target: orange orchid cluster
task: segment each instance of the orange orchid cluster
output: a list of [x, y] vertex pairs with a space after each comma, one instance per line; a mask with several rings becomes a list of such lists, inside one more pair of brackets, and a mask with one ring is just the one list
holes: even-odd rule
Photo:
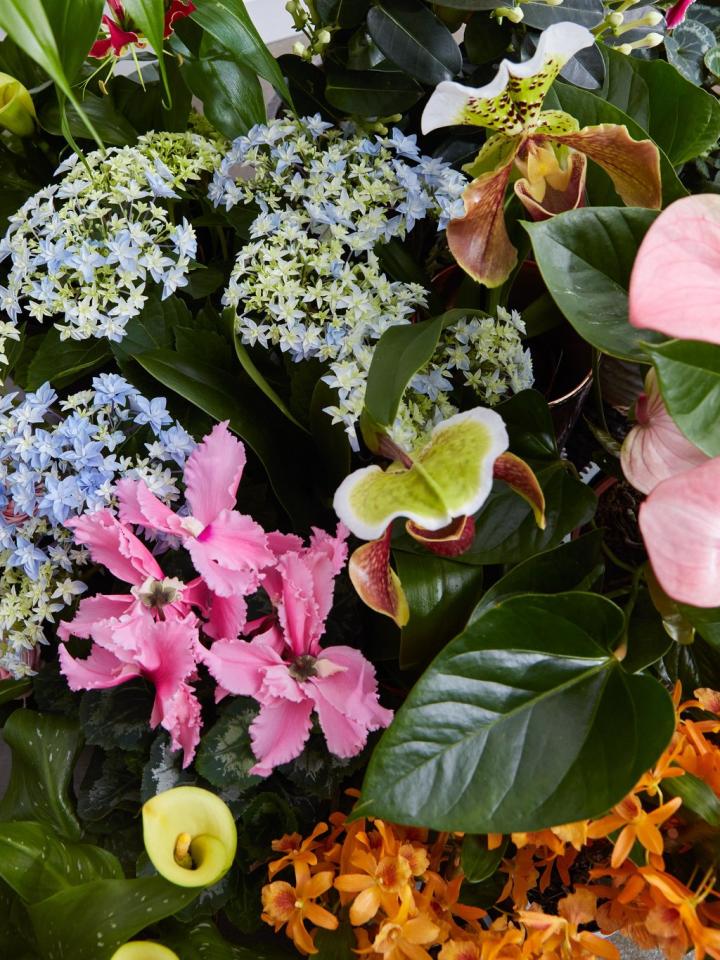
[[[720, 730], [720, 694], [708, 689], [695, 690], [695, 699], [681, 703], [679, 684], [673, 693], [677, 720], [675, 734], [665, 753], [625, 799], [604, 817], [527, 833], [512, 833], [499, 869], [507, 878], [495, 903], [486, 910], [461, 902], [471, 887], [461, 869], [462, 836], [394, 825], [378, 820], [348, 820], [338, 811], [303, 840], [299, 834], [287, 835], [272, 844], [280, 857], [269, 864], [270, 882], [262, 889], [263, 920], [279, 931], [283, 928], [303, 955], [317, 953], [315, 938], [318, 926], [330, 931], [347, 922], [355, 929], [356, 955], [376, 960], [619, 960], [618, 950], [605, 936], [619, 931], [643, 948], [659, 947], [670, 960], [677, 960], [693, 946], [698, 960], [706, 955], [720, 960], [720, 897], [712, 862], [698, 879], [697, 817], [683, 815], [681, 796], [664, 799], [675, 779], [688, 775], [702, 781], [720, 798], [720, 747], [714, 742]], [[507, 842], [501, 835], [487, 835], [490, 851]], [[292, 868], [295, 883], [275, 876]]]

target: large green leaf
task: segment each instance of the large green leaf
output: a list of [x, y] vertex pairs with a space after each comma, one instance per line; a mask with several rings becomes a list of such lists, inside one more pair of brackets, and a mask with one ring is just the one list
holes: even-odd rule
[[621, 800], [668, 744], [674, 729], [674, 712], [668, 692], [650, 676], [627, 674], [611, 652], [624, 628], [623, 612], [608, 600], [594, 594], [572, 593], [552, 596], [525, 595], [504, 600], [475, 621], [436, 658], [409, 695], [372, 755], [355, 815], [372, 815], [403, 823], [471, 833], [528, 831], [599, 815]]
[[260, 942], [256, 936], [251, 946], [231, 944], [225, 940], [210, 920], [205, 920], [189, 928], [187, 924], [174, 923], [175, 930], [166, 935], [164, 931], [160, 941], [166, 946], [176, 951], [181, 960], [295, 960], [297, 955], [291, 952], [285, 944], [284, 938], [272, 937], [268, 943]]
[[451, 639], [462, 630], [480, 594], [482, 586], [482, 567], [463, 564], [425, 552], [421, 555], [397, 550], [394, 555], [398, 573], [410, 608], [410, 620], [401, 631], [400, 668], [424, 665]]
[[231, 58], [227, 51], [206, 42], [210, 38], [205, 37], [201, 45], [200, 56], [196, 59], [185, 61], [181, 69], [183, 77], [193, 94], [203, 102], [204, 113], [213, 125], [228, 138], [233, 139], [245, 133], [254, 125], [266, 121], [266, 111], [261, 87], [256, 73], [244, 64]]
[[720, 433], [717, 429], [720, 416], [720, 346], [698, 341], [675, 340], [649, 349], [655, 366], [663, 399], [670, 414], [685, 435], [698, 447], [710, 456], [720, 455]]
[[[21, 49], [43, 68], [76, 109], [97, 142], [102, 146], [102, 141], [89, 118], [84, 114], [72, 87], [76, 72], [97, 33], [103, 7], [103, 0], [61, 0], [4, 0], [0, 5], [0, 26]], [[79, 5], [82, 9], [81, 23], [74, 23], [73, 12]], [[91, 41], [82, 49], [89, 37]]]
[[476, 534], [471, 548], [457, 558], [458, 562], [476, 564], [518, 563], [540, 552], [558, 545], [569, 533], [587, 523], [596, 511], [597, 499], [593, 490], [570, 474], [561, 461], [536, 472], [545, 497], [546, 528], [542, 530], [538, 527], [529, 504], [503, 482], [496, 482], [475, 522]]
[[[603, 98], [587, 90], [558, 81], [554, 85], [544, 104], [546, 108], [558, 107], [578, 119], [581, 127], [605, 123], [625, 125], [631, 137], [636, 140], [648, 139], [648, 132], [637, 123], [634, 118]], [[597, 205], [605, 203], [611, 204], [620, 202], [607, 174], [591, 162], [588, 169], [588, 191], [591, 199]], [[687, 195], [687, 191], [678, 178], [672, 164], [664, 151], [660, 148], [660, 164], [662, 180], [663, 200], [665, 206], [674, 200]]]
[[523, 22], [532, 27], [542, 30], [559, 21], [569, 21], [580, 24], [589, 28], [598, 25], [603, 18], [605, 12], [602, 0], [564, 0], [563, 5], [558, 5], [535, 2], [530, 2], [522, 4]]
[[191, 18], [231, 53], [235, 62], [246, 65], [270, 83], [287, 102], [291, 103], [290, 95], [285, 81], [277, 62], [264, 43], [253, 23], [242, 0], [203, 0], [191, 14]]
[[72, 383], [81, 376], [98, 368], [112, 355], [106, 340], [94, 338], [82, 340], [61, 340], [58, 330], [53, 327], [46, 332], [38, 350], [30, 362], [25, 387], [33, 391], [48, 380], [56, 387], [62, 387]]
[[97, 879], [120, 879], [123, 875], [120, 863], [109, 851], [90, 844], [61, 841], [46, 826], [36, 822], [14, 821], [0, 824], [0, 876], [27, 903], [35, 903], [68, 888]]
[[683, 807], [691, 811], [713, 827], [720, 827], [720, 800], [710, 785], [703, 780], [689, 772], [685, 772], [684, 776], [668, 778], [662, 782], [663, 791], [672, 796], [681, 796]]
[[325, 96], [330, 104], [348, 113], [367, 117], [387, 115], [407, 110], [419, 100], [423, 93], [422, 87], [410, 77], [399, 71], [370, 70], [352, 71], [336, 68], [329, 71], [325, 90]]
[[510, 596], [520, 593], [538, 593], [549, 594], [579, 590], [587, 590], [603, 569], [602, 558], [602, 533], [598, 529], [552, 549], [538, 554], [519, 564], [498, 580], [483, 596], [470, 617], [471, 622], [478, 619], [487, 609]]
[[491, 851], [488, 847], [488, 836], [469, 834], [463, 838], [461, 853], [461, 866], [466, 879], [469, 883], [478, 883], [487, 879], [495, 873], [504, 855], [507, 845], [507, 838]]
[[720, 134], [720, 105], [717, 98], [682, 76], [675, 67], [661, 59], [649, 60], [612, 53], [613, 57], [628, 60], [647, 86], [649, 95], [649, 124], [647, 129], [651, 137], [664, 151], [672, 164], [677, 165], [692, 159], [717, 145]]
[[126, 12], [144, 35], [157, 58], [158, 66], [169, 103], [172, 103], [172, 94], [169, 85], [165, 61], [164, 42], [165, 5], [164, 0], [123, 0], [123, 6]]
[[28, 695], [32, 690], [33, 685], [32, 678], [28, 677], [19, 679], [6, 678], [0, 681], [0, 704], [2, 704]]
[[658, 334], [636, 329], [628, 324], [628, 288], [631, 269], [639, 245], [646, 231], [657, 216], [656, 212], [639, 208], [605, 207], [590, 207], [564, 213], [545, 221], [523, 224], [530, 234], [534, 255], [544, 280], [557, 305], [579, 334], [598, 350], [624, 359], [641, 360], [647, 358], [642, 346], [643, 341], [657, 342], [663, 338]]
[[61, 716], [40, 714], [28, 709], [18, 709], [8, 719], [3, 730], [3, 737], [12, 750], [12, 763], [10, 780], [0, 804], [0, 821], [17, 820], [36, 820], [50, 825], [60, 836], [75, 840], [80, 837], [80, 828], [74, 813], [69, 793], [70, 783], [74, 766], [80, 747], [80, 739], [77, 722]]
[[117, 948], [146, 927], [177, 912], [192, 902], [199, 893], [199, 889], [178, 887], [159, 876], [134, 879], [101, 879], [69, 888], [29, 906], [28, 911], [38, 945], [45, 960], [109, 960]]
[[[137, 139], [138, 132], [124, 115], [120, 113], [109, 96], [98, 97], [86, 91], [81, 102], [84, 116], [90, 119], [94, 127], [106, 145], [119, 146], [134, 143]], [[73, 137], [80, 139], [88, 139], [90, 135], [84, 119], [72, 106], [65, 108], [65, 116], [58, 103], [50, 101], [44, 104], [38, 115], [40, 125], [49, 132], [60, 137], [63, 132], [63, 119], [65, 119]]]
[[261, 782], [262, 778], [249, 773], [250, 768], [257, 762], [250, 745], [249, 726], [257, 714], [257, 707], [254, 701], [236, 697], [227, 703], [216, 723], [203, 734], [195, 762], [195, 766], [199, 774], [215, 787], [232, 789], [241, 794]]
[[462, 56], [459, 48], [448, 28], [419, 0], [381, 0], [369, 10], [367, 17], [368, 32], [384, 55], [404, 72], [428, 85], [435, 85], [445, 80], [452, 80], [462, 70]]
[[600, 48], [606, 64], [606, 73], [604, 82], [598, 96], [620, 109], [634, 120], [644, 130], [648, 130], [650, 113], [649, 92], [648, 87], [640, 73], [633, 68], [636, 58], [620, 54], [612, 48], [601, 44]]
[[234, 383], [225, 376], [219, 378], [217, 368], [195, 361], [169, 350], [153, 350], [134, 358], [157, 380], [186, 399], [217, 420], [229, 420], [231, 428], [252, 448], [264, 465], [275, 493], [298, 527], [307, 527], [310, 514], [310, 505], [307, 494], [308, 484], [301, 468], [304, 459], [302, 445], [297, 432], [254, 388], [250, 389], [240, 382], [240, 376]]
[[542, 394], [533, 389], [528, 389], [516, 394], [496, 407], [506, 426], [508, 433], [510, 450], [516, 455], [533, 464], [553, 463], [559, 459], [559, 455], [551, 413], [548, 405]]

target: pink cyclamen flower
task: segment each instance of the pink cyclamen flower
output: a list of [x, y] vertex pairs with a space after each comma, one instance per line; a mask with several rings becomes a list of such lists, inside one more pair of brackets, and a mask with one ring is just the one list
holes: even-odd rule
[[121, 519], [125, 522], [139, 525], [179, 537], [209, 589], [223, 598], [236, 594], [246, 596], [259, 587], [259, 571], [273, 562], [274, 556], [267, 543], [267, 537], [261, 526], [250, 517], [235, 510], [236, 494], [245, 463], [244, 447], [229, 431], [225, 422], [216, 425], [208, 436], [196, 447], [185, 465], [184, 480], [189, 514], [184, 516], [175, 513], [153, 494], [144, 481], [125, 479], [117, 484]]
[[621, 449], [621, 465], [626, 478], [640, 492], [648, 494], [662, 481], [691, 469], [707, 461], [708, 457], [685, 437], [668, 413], [659, 390], [655, 372], [652, 368], [646, 376], [645, 391], [638, 399], [635, 406], [637, 424], [626, 437]]
[[714, 607], [720, 605], [720, 458], [714, 458], [695, 468], [661, 482], [640, 507], [639, 522], [654, 573], [663, 589], [672, 599], [698, 607]]
[[695, 0], [678, 0], [673, 6], [668, 9], [665, 15], [666, 22], [668, 29], [672, 29], [684, 21], [687, 11]]
[[340, 524], [336, 538], [315, 529], [309, 548], [304, 548], [298, 538], [270, 534], [270, 542], [278, 555], [277, 566], [264, 575], [264, 585], [277, 610], [277, 623], [267, 618], [248, 627], [264, 630], [251, 641], [226, 639], [217, 642], [201, 655], [223, 691], [254, 697], [262, 707], [250, 728], [252, 748], [259, 762], [250, 771], [263, 776], [299, 755], [309, 735], [315, 711], [330, 751], [339, 757], [351, 757], [363, 749], [369, 731], [388, 726], [393, 714], [379, 704], [374, 669], [359, 651], [343, 645], [321, 649], [319, 642], [332, 601], [335, 577], [345, 562], [347, 530]]
[[629, 320], [634, 327], [659, 331], [673, 338], [700, 340], [720, 344], [720, 195], [700, 194], [680, 199], [670, 205], [654, 222], [640, 245], [632, 271], [629, 292]]
[[135, 677], [145, 676], [155, 687], [155, 700], [150, 722], [153, 727], [159, 724], [170, 734], [172, 748], [184, 750], [184, 767], [191, 762], [200, 739], [201, 719], [200, 705], [189, 682], [195, 677], [199, 645], [196, 618], [191, 614], [183, 618], [156, 621], [147, 613], [124, 624], [125, 629], [105, 637], [103, 645], [95, 644], [88, 657], [82, 660], [74, 659], [63, 644], [59, 647], [60, 667], [72, 691], [113, 688]]

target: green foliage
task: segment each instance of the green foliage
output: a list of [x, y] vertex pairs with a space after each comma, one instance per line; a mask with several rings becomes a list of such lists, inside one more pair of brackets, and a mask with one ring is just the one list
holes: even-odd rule
[[233, 790], [240, 795], [262, 781], [260, 777], [250, 774], [249, 770], [257, 762], [250, 745], [249, 727], [257, 712], [257, 707], [254, 701], [243, 698], [234, 698], [221, 708], [221, 715], [217, 722], [204, 733], [198, 751], [195, 763], [196, 771], [215, 787]]
[[488, 837], [469, 834], [463, 837], [461, 855], [461, 866], [466, 879], [470, 883], [480, 883], [493, 875], [499, 866], [507, 847], [507, 839], [491, 850], [488, 847]]
[[378, 47], [390, 61], [408, 75], [428, 85], [432, 85], [454, 78], [462, 69], [462, 58], [460, 50], [447, 27], [419, 0], [381, 0], [370, 9], [367, 18], [368, 32]]
[[524, 595], [501, 601], [476, 620], [437, 657], [411, 692], [372, 756], [356, 815], [371, 814], [399, 822], [474, 833], [526, 831], [599, 815], [621, 799], [666, 747], [674, 728], [674, 711], [666, 690], [650, 676], [628, 675], [611, 653], [624, 629], [623, 613], [611, 602], [594, 594], [571, 593], [552, 596]]

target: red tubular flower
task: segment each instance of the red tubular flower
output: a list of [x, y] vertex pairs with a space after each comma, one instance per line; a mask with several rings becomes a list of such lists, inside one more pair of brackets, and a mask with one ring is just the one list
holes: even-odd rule
[[[145, 38], [135, 30], [131, 19], [125, 11], [120, 0], [108, 0], [113, 16], [105, 14], [101, 20], [108, 35], [99, 38], [93, 45], [89, 52], [89, 56], [95, 59], [103, 59], [111, 54], [116, 57], [121, 57], [130, 45], [144, 46]], [[164, 38], [166, 39], [172, 34], [174, 22], [190, 15], [197, 7], [189, 0], [170, 0], [164, 18]]]

